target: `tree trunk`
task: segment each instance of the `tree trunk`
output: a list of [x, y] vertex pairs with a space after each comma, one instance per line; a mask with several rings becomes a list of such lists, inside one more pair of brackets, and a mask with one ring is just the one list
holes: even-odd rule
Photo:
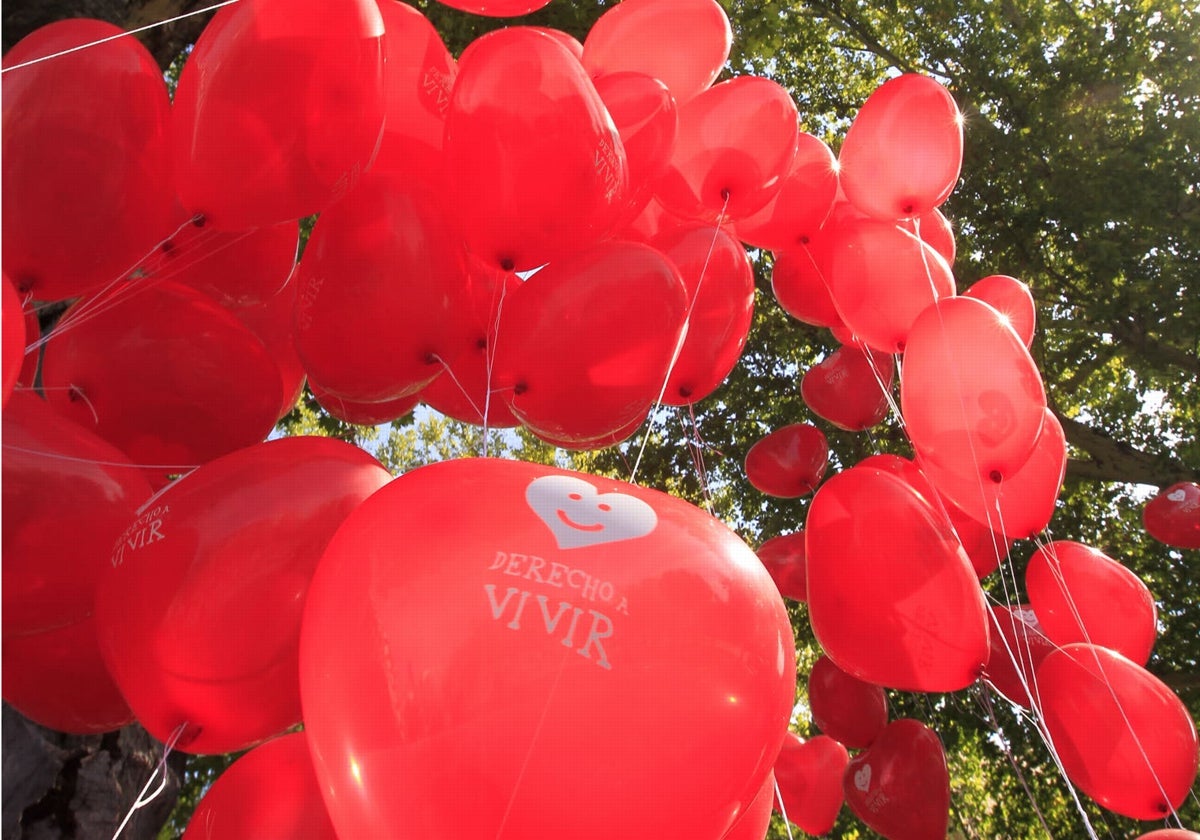
[[[162, 757], [164, 747], [136, 724], [105, 735], [75, 736], [55, 732], [31, 722], [6, 703], [3, 707], [3, 799], [2, 840], [53, 840], [71, 838], [110, 838], [133, 806], [144, 786], [155, 776], [148, 792], [153, 793], [162, 778], [154, 772]], [[120, 836], [125, 840], [153, 840], [173, 808], [179, 793], [185, 755], [176, 752], [166, 761], [167, 782], [157, 797], [134, 813]]]

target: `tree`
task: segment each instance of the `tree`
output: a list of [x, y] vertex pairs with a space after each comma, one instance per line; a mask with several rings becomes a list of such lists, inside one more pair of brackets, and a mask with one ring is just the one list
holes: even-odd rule
[[[1140, 527], [1139, 510], [1150, 489], [1200, 478], [1200, 338], [1200, 69], [1194, 59], [1200, 20], [1189, 4], [988, 2], [850, 3], [839, 0], [737, 0], [726, 5], [735, 29], [730, 72], [769, 73], [793, 92], [806, 129], [838, 145], [851, 116], [880, 81], [897, 70], [928, 73], [946, 84], [967, 117], [963, 177], [945, 209], [959, 236], [955, 272], [960, 289], [991, 273], [1013, 274], [1032, 285], [1040, 323], [1034, 353], [1072, 450], [1066, 484], [1052, 528], [1054, 537], [1082, 540], [1119, 559], [1142, 577], [1157, 597], [1162, 630], [1149, 668], [1178, 690], [1195, 717], [1200, 711], [1200, 605], [1186, 595], [1197, 557], [1153, 542]], [[663, 410], [625, 447], [566, 459], [579, 468], [628, 478], [646, 436], [637, 480], [705, 504], [737, 528], [752, 545], [802, 526], [807, 503], [765, 498], [746, 485], [740, 466], [747, 450], [766, 430], [812, 418], [797, 392], [798, 375], [836, 346], [827, 333], [790, 320], [770, 298], [770, 254], [757, 254], [755, 262], [759, 294], [755, 325], [746, 354], [723, 388], [692, 411]], [[1077, 836], [1082, 819], [1060, 778], [1048, 772], [1044, 749], [1032, 726], [980, 689], [944, 696], [890, 694], [894, 716], [909, 714], [931, 722], [942, 736], [952, 763], [954, 830], [964, 837]], [[202, 4], [180, 3], [7, 3], [3, 12], [5, 47], [48, 18], [92, 13], [129, 27], [194, 10]], [[477, 452], [478, 435], [436, 420], [392, 430], [370, 442], [398, 471], [424, 460]], [[894, 422], [868, 436], [842, 433], [817, 420], [829, 436], [835, 467], [847, 467], [872, 451], [906, 451], [907, 441]], [[456, 54], [482, 31], [498, 24], [428, 2], [421, 5]], [[557, 1], [528, 20], [583, 36], [603, 7]], [[818, 651], [802, 605], [791, 605], [802, 661], [796, 731], [809, 735], [804, 677]], [[155, 55], [166, 68], [208, 17], [197, 16], [151, 34]], [[284, 422], [293, 431], [322, 429], [365, 444], [368, 433], [322, 416], [306, 404]], [[1134, 836], [1139, 826], [1083, 805], [1100, 836]], [[1033, 544], [1018, 544], [1012, 559], [1016, 584]], [[835, 832], [853, 837], [862, 826], [844, 811]], [[522, 458], [567, 458], [527, 443]], [[1200, 824], [1195, 799], [1185, 806], [1184, 823]], [[8, 833], [10, 773], [6, 772], [5, 813]], [[772, 837], [787, 836], [777, 817]]]

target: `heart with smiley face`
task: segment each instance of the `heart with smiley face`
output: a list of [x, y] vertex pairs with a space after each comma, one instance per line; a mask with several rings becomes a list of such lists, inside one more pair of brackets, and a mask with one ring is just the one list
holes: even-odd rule
[[600, 493], [587, 480], [567, 475], [550, 475], [538, 478], [530, 483], [525, 494], [529, 506], [551, 531], [560, 549], [569, 549], [633, 539], [644, 536], [654, 530], [657, 520], [653, 508], [637, 497], [619, 492]]

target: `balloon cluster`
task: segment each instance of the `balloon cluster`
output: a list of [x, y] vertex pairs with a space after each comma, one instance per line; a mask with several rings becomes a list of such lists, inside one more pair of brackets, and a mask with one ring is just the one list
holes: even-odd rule
[[[1038, 535], [1051, 518], [1065, 466], [1066, 443], [1029, 352], [1035, 314], [1029, 289], [1014, 277], [990, 276], [957, 295], [952, 229], [940, 212], [961, 168], [962, 120], [950, 93], [930, 78], [904, 74], [880, 86], [857, 115], [837, 155], [800, 125], [792, 96], [772, 79], [744, 75], [716, 83], [731, 51], [731, 24], [716, 0], [626, 0], [603, 13], [582, 43], [555, 29], [515, 26], [480, 36], [456, 60], [421, 13], [395, 0], [245, 0], [219, 10], [185, 63], [173, 101], [146, 50], [107, 24], [79, 18], [39, 29], [6, 55], [3, 86], [4, 697], [33, 718], [68, 732], [102, 732], [136, 719], [165, 743], [198, 754], [243, 750], [303, 722], [306, 730], [259, 746], [231, 770], [198, 813], [204, 832], [249, 819], [264, 775], [292, 779], [273, 802], [311, 832], [349, 837], [616, 836], [763, 837], [774, 797], [806, 831], [828, 832], [843, 802], [889, 838], [944, 836], [950, 790], [937, 734], [916, 720], [889, 721], [883, 689], [954, 692], [984, 677], [1013, 701], [1032, 706], [1073, 782], [1110, 809], [1148, 820], [1178, 807], [1196, 774], [1196, 732], [1181, 702], [1144, 668], [1154, 637], [1155, 607], [1146, 587], [1116, 561], [1074, 542], [1046, 545], [1027, 572], [1031, 606], [988, 606], [981, 586], [1012, 541]], [[750, 450], [746, 475], [761, 492], [793, 498], [815, 491], [804, 530], [751, 550], [705, 512], [651, 490], [546, 468], [483, 459], [430, 466], [394, 480], [370, 454], [321, 437], [263, 441], [307, 385], [329, 412], [352, 422], [386, 423], [422, 403], [481, 426], [522, 426], [555, 446], [590, 450], [629, 439], [658, 404], [687, 405], [711, 395], [738, 362], [753, 318], [754, 282], [746, 247], [772, 251], [774, 296], [794, 317], [832, 330], [843, 346], [804, 374], [800, 392], [813, 413], [842, 430], [868, 430], [898, 404], [916, 459], [875, 455], [824, 481], [829, 443], [811, 423], [781, 428]], [[808, 683], [820, 736], [804, 743], [787, 733], [796, 676], [784, 595], [805, 600], [825, 654]], [[1196, 530], [1164, 504], [1147, 507], [1147, 528], [1191, 546]], [[47, 337], [22, 308], [30, 301], [73, 301]], [[541, 2], [455, 3], [480, 15], [523, 15]], [[297, 266], [297, 219], [320, 214]]]

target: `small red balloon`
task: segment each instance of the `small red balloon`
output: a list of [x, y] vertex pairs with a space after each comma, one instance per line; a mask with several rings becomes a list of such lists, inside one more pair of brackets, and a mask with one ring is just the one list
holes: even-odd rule
[[392, 422], [401, 418], [410, 413], [423, 399], [423, 392], [378, 402], [355, 402], [330, 393], [313, 381], [309, 381], [308, 386], [319, 405], [335, 418], [354, 425], [374, 426]]
[[988, 631], [984, 597], [970, 563], [946, 522], [908, 482], [884, 469], [862, 464], [832, 477], [818, 490], [809, 508], [805, 527], [809, 612], [813, 632], [829, 657], [843, 670], [863, 680], [899, 690], [956, 691], [976, 681], [988, 658]]
[[732, 30], [728, 17], [721, 5], [713, 0], [626, 0], [607, 10], [592, 26], [584, 42], [583, 64], [593, 77], [624, 71], [634, 71], [661, 80], [679, 104], [683, 104], [711, 86], [724, 67], [732, 46]]
[[805, 551], [805, 539], [803, 530], [769, 539], [760, 546], [756, 553], [776, 584], [782, 596], [803, 602], [807, 601]]
[[805, 423], [789, 425], [776, 430], [757, 441], [747, 453], [745, 460], [746, 475], [752, 486], [763, 493], [782, 498], [797, 498], [813, 491], [823, 478], [828, 465], [829, 447], [826, 437], [815, 425]]
[[1197, 773], [1198, 747], [1195, 725], [1185, 706], [1167, 685], [1141, 667], [1107, 648], [1084, 644], [1072, 644], [1048, 653], [1037, 670], [1042, 719], [1069, 779], [1102, 806], [1117, 813], [1140, 820], [1161, 820], [1178, 809], [1188, 797]]
[[242, 840], [255, 837], [271, 837], [280, 840], [337, 840], [314, 773], [306, 736], [302, 731], [278, 737], [256, 747], [239, 758], [220, 775], [199, 801], [184, 833], [183, 840]]
[[1160, 492], [1145, 505], [1142, 515], [1143, 525], [1152, 537], [1169, 546], [1188, 549], [1200, 549], [1200, 484], [1192, 482], [1182, 482], [1173, 485]]
[[843, 784], [847, 806], [871, 828], [890, 840], [944, 840], [948, 828], [950, 800], [949, 775], [943, 746], [936, 733], [918, 721], [905, 718], [888, 724], [870, 748], [850, 761], [844, 773]]
[[949, 219], [937, 209], [912, 219], [906, 219], [899, 222], [900, 226], [907, 230], [937, 251], [949, 265], [953, 266], [956, 256], [956, 243], [953, 227]]
[[262, 0], [221, 8], [197, 41], [179, 77], [172, 108], [172, 147], [174, 171], [180, 200], [189, 213], [199, 213], [216, 229], [238, 231], [304, 217], [323, 210], [345, 195], [374, 159], [384, 124], [384, 24], [375, 0]]
[[988, 303], [1000, 313], [1021, 339], [1027, 348], [1031, 347], [1036, 326], [1036, 307], [1031, 291], [1026, 283], [1007, 275], [991, 275], [974, 282], [963, 294]]
[[1046, 635], [1057, 645], [1085, 642], [1115, 650], [1138, 665], [1145, 665], [1149, 659], [1157, 633], [1157, 611], [1154, 599], [1146, 585], [1131, 570], [1098, 550], [1078, 542], [1059, 540], [1039, 548], [1030, 558], [1025, 578], [1028, 597]]
[[849, 748], [859, 749], [868, 748], [888, 722], [888, 705], [883, 687], [862, 681], [845, 672], [826, 656], [820, 656], [814, 664], [808, 680], [809, 701], [814, 723], [827, 735]]
[[295, 407], [302, 393], [306, 378], [306, 373], [295, 348], [293, 315], [299, 285], [292, 279], [286, 285], [262, 302], [232, 310], [236, 317], [259, 339], [278, 368], [283, 399], [277, 416], [281, 419]]
[[844, 325], [830, 294], [827, 281], [829, 252], [827, 235], [812, 239], [809, 243], [774, 253], [771, 278], [773, 294], [781, 307], [791, 316], [809, 325], [832, 328]]
[[1019, 604], [1015, 606], [989, 606], [991, 629], [989, 658], [984, 677], [998, 691], [1012, 702], [1027, 708], [1040, 708], [1036, 671], [1042, 661], [1056, 647], [1044, 633], [1033, 609], [1029, 605]]
[[832, 152], [824, 142], [810, 134], [802, 132], [798, 135], [797, 151], [789, 171], [775, 197], [759, 211], [736, 223], [738, 237], [753, 247], [775, 250], [793, 248], [808, 243], [816, 235], [829, 215], [838, 191], [837, 162]]
[[963, 151], [962, 116], [949, 92], [933, 79], [916, 74], [905, 74], [885, 82], [866, 101], [852, 122], [839, 154], [841, 184], [848, 199], [864, 213], [881, 220], [893, 220], [922, 215], [937, 207], [950, 195], [959, 176]]
[[887, 416], [890, 406], [889, 398], [896, 366], [890, 354], [868, 353], [854, 346], [842, 346], [805, 373], [801, 381], [801, 393], [805, 403], [816, 415], [842, 429], [849, 431], [861, 431], [879, 424]]
[[301, 614], [311, 575], [330, 536], [354, 508], [391, 479], [386, 470], [366, 452], [336, 439], [290, 436], [237, 451], [193, 471], [144, 504], [112, 548], [111, 561], [96, 589], [96, 620], [101, 650], [113, 675], [142, 725], [163, 743], [183, 726], [177, 747], [191, 753], [223, 753], [242, 749], [299, 723], [298, 650]]
[[594, 79], [596, 89], [613, 119], [625, 149], [629, 174], [629, 186], [622, 217], [628, 220], [635, 218], [652, 198], [655, 183], [668, 164], [678, 129], [677, 105], [666, 85], [658, 79], [637, 72], [624, 71], [605, 74]]
[[829, 736], [817, 736], [806, 741], [789, 732], [775, 764], [774, 771], [782, 801], [781, 814], [808, 834], [821, 835], [828, 833], [832, 828], [845, 800], [842, 788], [842, 777], [850, 758], [845, 746]]

